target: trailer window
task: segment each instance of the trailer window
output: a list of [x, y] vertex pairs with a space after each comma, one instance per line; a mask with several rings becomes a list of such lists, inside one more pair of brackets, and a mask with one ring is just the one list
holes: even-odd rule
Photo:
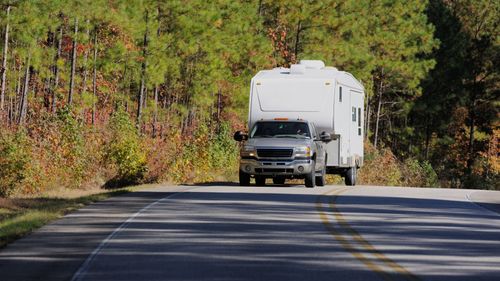
[[361, 108], [358, 108], [358, 135], [360, 136], [362, 135], [361, 120]]
[[361, 108], [358, 108], [358, 126], [361, 127]]
[[356, 122], [356, 108], [354, 107], [352, 107], [352, 121], [355, 122]]
[[342, 87], [339, 87], [339, 102], [342, 102]]

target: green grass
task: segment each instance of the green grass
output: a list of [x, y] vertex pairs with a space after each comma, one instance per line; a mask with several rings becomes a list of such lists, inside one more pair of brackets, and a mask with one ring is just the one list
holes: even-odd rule
[[3, 199], [0, 203], [0, 248], [4, 247], [8, 244], [32, 232], [50, 222], [59, 218], [68, 213], [91, 203], [109, 198], [109, 197], [130, 192], [139, 188], [137, 187], [130, 187], [116, 190], [72, 198], [43, 197], [29, 198]]

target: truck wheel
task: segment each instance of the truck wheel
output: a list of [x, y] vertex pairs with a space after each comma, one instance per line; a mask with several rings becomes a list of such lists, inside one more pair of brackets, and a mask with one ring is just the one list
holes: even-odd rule
[[345, 184], [348, 186], [354, 186], [356, 185], [356, 181], [357, 171], [356, 167], [352, 167], [348, 169], [345, 175]]
[[273, 177], [273, 183], [279, 185], [283, 185], [285, 182], [285, 178], [283, 177]]
[[305, 176], [305, 186], [309, 188], [314, 188], [315, 186], [315, 162], [316, 161], [312, 160], [312, 167], [313, 167], [311, 172]]
[[324, 186], [326, 182], [326, 175], [325, 177], [326, 171], [326, 162], [325, 164], [319, 175], [316, 175], [315, 181], [317, 186]]
[[240, 170], [239, 173], [239, 182], [240, 186], [249, 186], [250, 184], [250, 175]]
[[259, 186], [265, 186], [266, 180], [266, 178], [262, 176], [257, 176], [255, 177], [256, 185]]

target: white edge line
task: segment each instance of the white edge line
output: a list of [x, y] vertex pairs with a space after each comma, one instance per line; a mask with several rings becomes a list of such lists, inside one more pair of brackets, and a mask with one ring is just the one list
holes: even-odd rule
[[101, 251], [105, 247], [109, 241], [115, 237], [120, 231], [124, 229], [138, 216], [145, 211], [164, 200], [169, 199], [177, 195], [186, 192], [192, 189], [188, 189], [183, 191], [179, 191], [157, 200], [144, 207], [131, 216], [118, 227], [103, 240], [101, 242], [92, 252], [86, 259], [73, 276], [71, 281], [77, 281], [82, 280], [86, 273], [90, 265], [94, 259]]
[[478, 191], [474, 191], [470, 193], [468, 193], [467, 192], [466, 197], [469, 202], [483, 210], [487, 210], [486, 211], [493, 214], [497, 216], [500, 216], [500, 213], [497, 212], [489, 209], [474, 201], [469, 196]]

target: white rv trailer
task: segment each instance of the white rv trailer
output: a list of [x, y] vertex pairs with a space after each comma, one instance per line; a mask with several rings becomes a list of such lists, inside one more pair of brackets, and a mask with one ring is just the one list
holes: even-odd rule
[[270, 70], [263, 70], [253, 77], [251, 82], [248, 125], [250, 130], [256, 121], [276, 118], [301, 119], [314, 123], [319, 133], [324, 132], [331, 134], [332, 140], [327, 145], [327, 173], [344, 175], [351, 167], [355, 174], [357, 169], [363, 165], [363, 136], [364, 86], [350, 73], [338, 70], [333, 67], [326, 67], [322, 61], [302, 60], [299, 64], [293, 65], [289, 68], [277, 68]]

